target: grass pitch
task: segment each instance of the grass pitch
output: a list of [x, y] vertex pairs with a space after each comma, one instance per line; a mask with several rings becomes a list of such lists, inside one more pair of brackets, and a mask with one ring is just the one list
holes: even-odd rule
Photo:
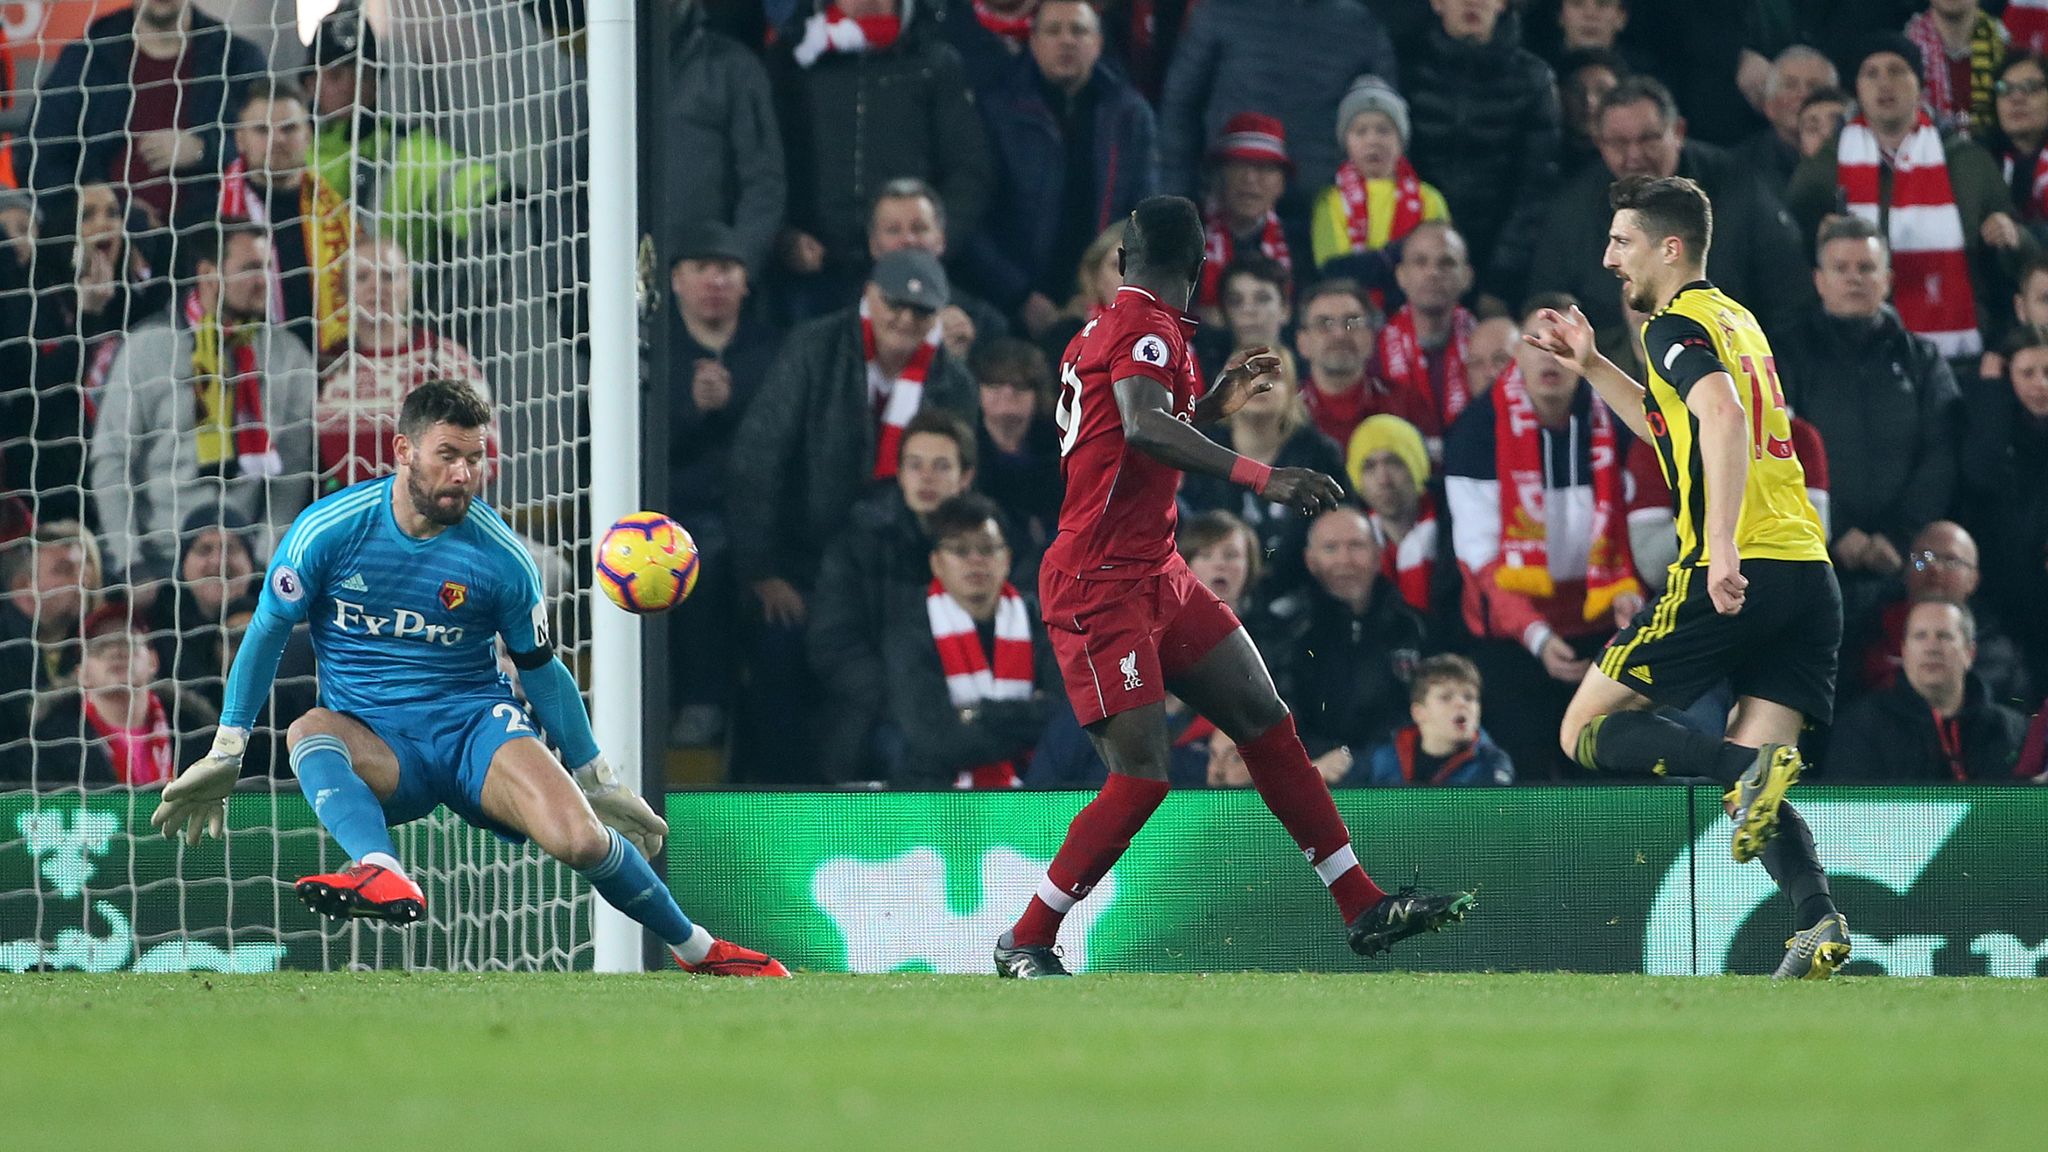
[[1781, 985], [1755, 979], [1553, 975], [1099, 976], [1030, 985], [985, 978], [802, 976], [788, 983], [649, 976], [410, 975], [94, 976], [0, 976], [0, 1148], [23, 1149], [511, 1150], [516, 1149], [1279, 1149], [1296, 1152], [1348, 1149], [2039, 1149], [2048, 1146], [2048, 1105], [2034, 1082], [2048, 1034], [2048, 984], [2038, 980], [1846, 978], [1829, 984]]

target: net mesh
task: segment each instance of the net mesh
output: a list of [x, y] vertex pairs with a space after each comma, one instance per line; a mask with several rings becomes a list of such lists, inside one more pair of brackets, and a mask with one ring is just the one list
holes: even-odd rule
[[[314, 671], [302, 628], [289, 647], [251, 749], [227, 844], [172, 853], [134, 843], [165, 775], [205, 753], [221, 704], [224, 675], [277, 537], [309, 500], [386, 470], [401, 397], [430, 378], [466, 378], [494, 402], [493, 468], [485, 496], [524, 538], [542, 574], [559, 650], [580, 673], [590, 657], [582, 614], [588, 438], [580, 417], [585, 106], [580, 44], [553, 6], [504, 0], [383, 0], [337, 13], [310, 50], [298, 42], [293, 5], [198, 3], [182, 33], [161, 27], [186, 5], [145, 0], [130, 16], [107, 5], [13, 5], [5, 31], [14, 92], [0, 123], [12, 135], [0, 209], [0, 535], [0, 787], [20, 792], [0, 828], [0, 968], [137, 966], [555, 968], [589, 966], [589, 892], [565, 868], [439, 814], [399, 832], [399, 849], [429, 896], [429, 919], [407, 930], [325, 925], [298, 907], [290, 881], [346, 862], [306, 814], [284, 754], [283, 730], [316, 699]], [[246, 219], [268, 243], [242, 239]]]

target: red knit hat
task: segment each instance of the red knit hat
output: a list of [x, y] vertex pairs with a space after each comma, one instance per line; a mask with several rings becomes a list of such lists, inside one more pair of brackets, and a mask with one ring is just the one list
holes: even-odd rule
[[1208, 158], [1213, 162], [1241, 161], [1256, 164], [1280, 165], [1292, 178], [1295, 168], [1287, 153], [1284, 126], [1278, 118], [1257, 112], [1241, 112], [1230, 117], [1221, 136], [1211, 145]]

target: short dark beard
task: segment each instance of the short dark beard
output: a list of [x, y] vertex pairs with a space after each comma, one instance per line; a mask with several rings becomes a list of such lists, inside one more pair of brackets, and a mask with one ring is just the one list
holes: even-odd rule
[[449, 513], [442, 512], [432, 492], [425, 487], [417, 472], [409, 472], [407, 476], [407, 492], [416, 512], [429, 521], [445, 528], [461, 523], [467, 515], [471, 498], [465, 498], [456, 511]]
[[1648, 289], [1640, 287], [1636, 282], [1631, 282], [1628, 292], [1627, 304], [1630, 310], [1643, 315], [1649, 315], [1656, 311], [1656, 302], [1653, 295]]

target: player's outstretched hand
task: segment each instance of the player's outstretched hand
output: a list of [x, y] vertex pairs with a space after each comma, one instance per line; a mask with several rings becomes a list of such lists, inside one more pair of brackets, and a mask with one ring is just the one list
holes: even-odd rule
[[1531, 319], [1529, 332], [1523, 336], [1524, 341], [1552, 355], [1563, 367], [1580, 375], [1585, 374], [1595, 354], [1595, 340], [1593, 327], [1577, 306], [1573, 304], [1568, 315], [1551, 308], [1539, 309]]
[[1261, 493], [1266, 500], [1291, 506], [1311, 516], [1335, 507], [1343, 500], [1343, 490], [1332, 478], [1311, 469], [1287, 467], [1274, 469]]
[[1238, 411], [1250, 398], [1272, 389], [1282, 367], [1281, 358], [1268, 347], [1259, 346], [1241, 350], [1232, 356], [1218, 376], [1213, 390], [1216, 394], [1214, 417], [1219, 419]]
[[600, 757], [574, 770], [573, 774], [595, 813], [604, 824], [616, 830], [646, 857], [651, 858], [660, 851], [668, 831], [667, 824], [618, 772]]
[[1736, 615], [1744, 608], [1748, 580], [1740, 572], [1739, 559], [1724, 560], [1722, 550], [1714, 550], [1709, 562], [1709, 594], [1716, 611], [1723, 615]]
[[175, 837], [182, 829], [187, 845], [197, 845], [203, 833], [219, 839], [224, 833], [226, 800], [240, 774], [247, 741], [246, 734], [234, 728], [218, 728], [209, 754], [188, 767], [165, 787], [150, 822], [167, 837]]

